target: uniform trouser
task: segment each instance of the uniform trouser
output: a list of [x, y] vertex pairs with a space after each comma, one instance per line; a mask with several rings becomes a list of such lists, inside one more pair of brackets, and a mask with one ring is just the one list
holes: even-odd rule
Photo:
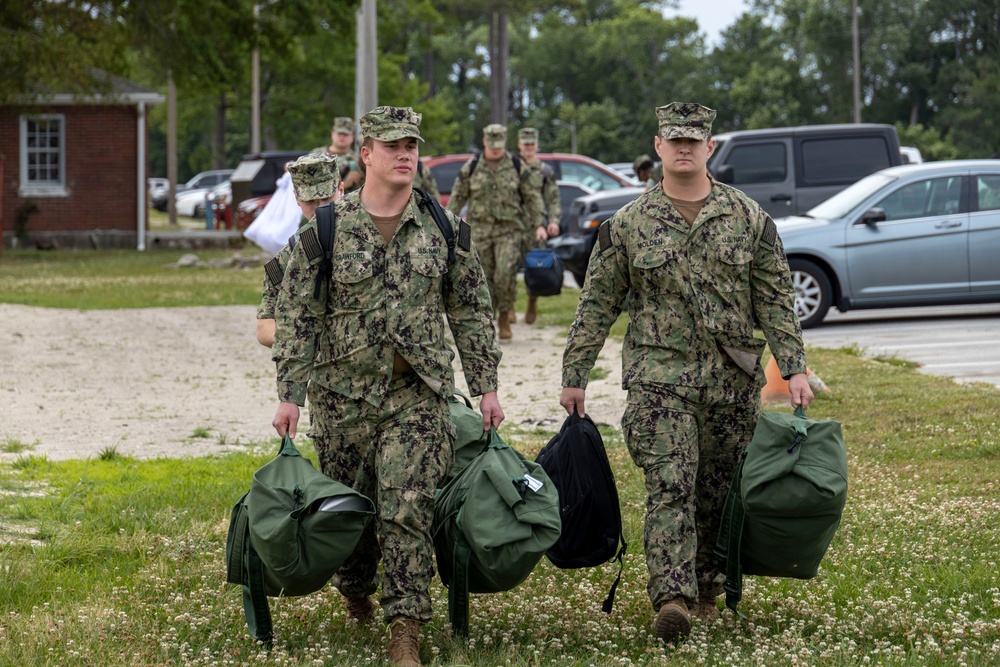
[[431, 390], [415, 373], [393, 381], [384, 400], [377, 407], [364, 400], [350, 399], [314, 385], [310, 386], [310, 434], [314, 440], [322, 472], [374, 500], [377, 515], [365, 530], [356, 548], [332, 581], [345, 597], [354, 598], [374, 594], [378, 584], [378, 563], [383, 561], [384, 577], [380, 602], [386, 621], [400, 615], [427, 623], [432, 615], [429, 587], [434, 571], [431, 529], [435, 490], [452, 465], [454, 429], [450, 420], [447, 401]]
[[654, 609], [681, 595], [691, 604], [699, 598], [711, 599], [722, 593], [725, 577], [714, 557], [721, 516], [734, 472], [743, 451], [750, 440], [760, 411], [759, 382], [743, 382], [737, 390], [729, 388], [704, 389], [673, 386], [631, 388], [622, 422], [627, 445], [633, 461], [644, 470], [646, 491], [644, 542], [649, 579], [647, 590]]
[[515, 224], [509, 224], [509, 233], [481, 237], [475, 235], [474, 240], [487, 281], [494, 310], [505, 312], [513, 310], [516, 294], [516, 275], [521, 263], [521, 231]]

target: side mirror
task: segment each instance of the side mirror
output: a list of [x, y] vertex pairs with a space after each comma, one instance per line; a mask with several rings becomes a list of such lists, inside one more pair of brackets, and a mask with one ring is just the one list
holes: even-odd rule
[[864, 213], [860, 220], [861, 223], [869, 226], [873, 226], [877, 223], [886, 221], [886, 214], [883, 208], [875, 207]]
[[723, 183], [730, 184], [733, 182], [734, 173], [733, 172], [733, 167], [729, 165], [722, 165], [715, 170], [713, 175], [716, 180]]

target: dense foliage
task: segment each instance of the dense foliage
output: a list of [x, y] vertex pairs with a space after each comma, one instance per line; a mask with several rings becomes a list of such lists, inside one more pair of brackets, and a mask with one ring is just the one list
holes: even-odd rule
[[[715, 131], [805, 123], [849, 122], [854, 118], [851, 0], [751, 0], [712, 46], [693, 19], [664, 14], [671, 0], [476, 0], [382, 0], [378, 1], [379, 102], [412, 105], [424, 113], [425, 154], [464, 151], [478, 144], [478, 130], [491, 118], [491, 54], [498, 53], [495, 16], [503, 14], [509, 51], [506, 105], [511, 128], [529, 124], [539, 128], [543, 150], [569, 150], [573, 126], [579, 151], [606, 161], [622, 161], [651, 150], [655, 106], [676, 99], [697, 99], [720, 110]], [[103, 80], [91, 76], [96, 67], [165, 93], [169, 76], [178, 89], [180, 178], [212, 166], [233, 166], [249, 148], [251, 55], [255, 47], [261, 55], [263, 148], [308, 149], [326, 142], [332, 117], [354, 113], [355, 14], [359, 0], [65, 0], [0, 1], [0, 64], [10, 75], [0, 81], [0, 103], [42, 91], [99, 90]], [[918, 145], [929, 157], [985, 157], [1000, 151], [1000, 6], [990, 0], [858, 0], [862, 120], [898, 124], [905, 144]], [[165, 173], [166, 104], [151, 111], [151, 172]]]

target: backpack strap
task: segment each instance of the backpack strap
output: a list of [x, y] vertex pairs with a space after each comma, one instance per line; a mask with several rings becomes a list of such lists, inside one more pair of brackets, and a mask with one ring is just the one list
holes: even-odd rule
[[619, 572], [609, 591], [609, 594], [602, 604], [602, 612], [610, 614], [612, 610], [616, 592], [622, 577], [624, 564], [623, 559], [627, 549], [627, 545], [622, 532], [619, 537], [621, 546], [617, 554], [611, 561], [619, 561]]
[[[412, 188], [417, 195], [418, 207], [421, 211], [430, 214], [444, 237], [448, 250], [448, 261], [450, 265], [456, 261], [455, 249], [456, 245], [456, 239], [453, 227], [444, 210], [436, 198], [430, 196], [420, 188]], [[471, 247], [471, 228], [468, 232], [463, 227], [468, 227], [468, 223], [463, 220], [460, 224], [460, 231], [457, 243], [465, 252], [469, 251]]]
[[314, 288], [313, 298], [318, 299], [322, 282], [328, 278], [332, 271], [332, 257], [335, 234], [336, 215], [332, 203], [327, 203], [316, 208], [317, 231], [324, 258], [321, 263]]
[[745, 451], [736, 470], [725, 503], [715, 555], [724, 566], [726, 577], [724, 588], [726, 596], [726, 606], [739, 616], [744, 617], [736, 608], [741, 599], [743, 587], [742, 583], [741, 544], [745, 515], [741, 494], [741, 481], [746, 455]]

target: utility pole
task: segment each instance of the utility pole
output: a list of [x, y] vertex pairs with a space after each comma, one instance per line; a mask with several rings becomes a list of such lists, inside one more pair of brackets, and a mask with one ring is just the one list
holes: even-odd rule
[[355, 121], [356, 125], [361, 116], [378, 106], [378, 72], [377, 49], [377, 11], [376, 0], [362, 0], [356, 15], [357, 44], [356, 59]]
[[252, 99], [251, 112], [251, 139], [250, 152], [253, 154], [260, 153], [260, 54], [257, 42], [259, 38], [258, 31], [258, 22], [260, 10], [260, 5], [255, 2], [253, 7], [254, 45], [252, 52], [251, 69], [252, 86], [251, 95]]
[[858, 7], [857, 0], [852, 0], [851, 7], [852, 58], [853, 60], [853, 123], [861, 123], [861, 100], [860, 71], [861, 67], [860, 58], [860, 44], [858, 20]]
[[172, 227], [177, 225], [176, 198], [177, 174], [177, 100], [176, 87], [172, 76], [172, 72], [168, 70], [167, 75], [168, 79], [167, 86], [167, 175], [169, 183], [167, 206], [169, 223]]

